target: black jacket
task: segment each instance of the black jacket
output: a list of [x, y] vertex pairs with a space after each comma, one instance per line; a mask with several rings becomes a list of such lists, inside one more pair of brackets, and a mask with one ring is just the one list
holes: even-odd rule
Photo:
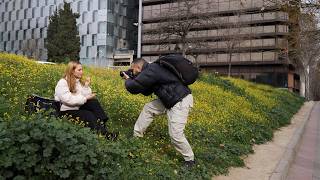
[[175, 105], [176, 103], [180, 101], [189, 94], [191, 94], [191, 90], [187, 86], [183, 85], [181, 81], [175, 75], [165, 68], [156, 63], [150, 63], [152, 64], [145, 63], [140, 74], [133, 79], [127, 79], [125, 83], [126, 88], [129, 92], [133, 94], [137, 94], [141, 93], [146, 96], [151, 94], [154, 92], [162, 102], [167, 109], [169, 109]]

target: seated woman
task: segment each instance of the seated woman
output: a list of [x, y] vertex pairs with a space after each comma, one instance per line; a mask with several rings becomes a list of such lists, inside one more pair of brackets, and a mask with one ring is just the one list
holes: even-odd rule
[[56, 101], [60, 101], [62, 104], [60, 110], [60, 114], [70, 116], [75, 119], [79, 118], [79, 120], [83, 121], [87, 127], [89, 127], [97, 132], [102, 134], [108, 138], [106, 139], [115, 139], [117, 136], [117, 134], [109, 133], [106, 128], [105, 124], [108, 119], [98, 100], [96, 99], [94, 94], [89, 86], [91, 81], [88, 77], [84, 82], [82, 79], [83, 72], [81, 63], [76, 61], [70, 61], [67, 66], [64, 76], [58, 82], [55, 89], [55, 94], [54, 96]]

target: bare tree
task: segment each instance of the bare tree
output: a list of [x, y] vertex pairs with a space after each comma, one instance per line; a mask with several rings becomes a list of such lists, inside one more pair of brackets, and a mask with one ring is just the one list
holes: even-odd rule
[[320, 80], [320, 63], [318, 63], [318, 67], [314, 69], [313, 73], [312, 71], [313, 76], [312, 77], [311, 84], [313, 85], [311, 89], [312, 99], [316, 101], [319, 101], [320, 99], [320, 82], [319, 84]]
[[224, 50], [227, 54], [228, 56], [227, 61], [228, 59], [228, 77], [230, 77], [231, 76], [232, 58], [237, 51], [240, 47], [240, 43], [246, 38], [246, 35], [244, 35], [243, 29], [241, 25], [241, 12], [240, 12], [231, 20], [229, 17], [227, 20], [221, 19], [223, 20], [220, 19], [219, 23], [216, 24], [217, 29], [219, 29], [219, 31], [218, 35], [219, 39], [224, 45]]
[[153, 39], [157, 39], [158, 43], [160, 44], [159, 49], [166, 48], [170, 51], [177, 51], [183, 55], [189, 54], [197, 59], [198, 55], [197, 53], [200, 48], [205, 46], [205, 38], [202, 38], [195, 34], [199, 28], [211, 25], [212, 23], [212, 15], [210, 16], [205, 9], [212, 8], [214, 7], [214, 2], [208, 2], [204, 3], [199, 0], [177, 0], [169, 3], [166, 12], [162, 12], [162, 17], [166, 21], [159, 22], [154, 30], [149, 32], [149, 35], [153, 35]]
[[308, 11], [310, 11], [317, 12], [320, 7], [320, 1], [318, 0], [264, 0], [264, 7], [273, 6], [277, 6], [283, 9], [295, 7], [295, 8], [304, 9], [308, 9]]
[[283, 11], [287, 12], [289, 16], [289, 24], [290, 34], [288, 38], [289, 42], [289, 57], [291, 62], [296, 68], [297, 72], [300, 76], [301, 85], [301, 94], [307, 98], [308, 100], [312, 99], [312, 93], [313, 85], [310, 81], [315, 78], [313, 76], [316, 68], [319, 63], [320, 53], [320, 33], [319, 29], [318, 24], [320, 5], [320, 0], [265, 0], [265, 6], [277, 6]]
[[317, 19], [314, 15], [308, 14], [302, 14], [300, 20], [300, 28], [301, 30], [297, 39], [298, 48], [292, 49], [291, 52], [292, 56], [296, 57], [298, 65], [298, 71], [300, 71], [300, 77], [302, 74], [302, 78], [305, 82], [305, 97], [309, 100], [311, 99], [312, 95], [310, 90], [312, 89], [310, 82], [312, 78], [312, 72], [316, 69], [319, 62], [320, 56], [320, 32], [317, 26], [318, 22], [317, 23]]

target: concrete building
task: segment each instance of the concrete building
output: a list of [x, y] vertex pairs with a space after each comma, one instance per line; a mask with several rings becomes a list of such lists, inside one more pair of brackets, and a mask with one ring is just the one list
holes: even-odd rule
[[[230, 63], [231, 65], [231, 75], [260, 83], [270, 84], [279, 87], [286, 87], [293, 90], [299, 88], [299, 78], [294, 72], [293, 66], [289, 63], [288, 54], [288, 14], [279, 10], [277, 7], [263, 0], [196, 0], [196, 5], [190, 9], [195, 14], [194, 17], [199, 16], [209, 17], [219, 23], [201, 25], [191, 27], [186, 40], [189, 48], [185, 51], [188, 58], [197, 62], [200, 67], [205, 71], [217, 72], [224, 75], [228, 74]], [[180, 45], [176, 35], [163, 39], [155, 32], [159, 28], [159, 24], [168, 22], [168, 18], [175, 19], [174, 15], [168, 16], [169, 13], [182, 11], [183, 6], [183, 2], [162, 0], [143, 0], [143, 27], [142, 56], [149, 61], [153, 61], [159, 57], [159, 55], [174, 53], [176, 47]], [[238, 37], [242, 37], [234, 45], [231, 50], [228, 45]], [[197, 42], [201, 41], [201, 47]]]
[[[137, 18], [136, 0], [65, 0], [71, 3], [72, 11], [80, 14], [80, 18], [77, 19], [77, 25], [81, 42], [80, 61], [85, 64], [93, 64], [99, 66], [113, 66], [113, 55], [120, 49], [136, 50], [137, 28], [133, 25]], [[53, 14], [55, 10], [63, 8], [63, 4], [64, 0], [0, 0], [0, 51], [4, 51], [19, 54], [31, 55], [42, 60], [47, 60], [47, 54], [44, 46], [44, 42], [47, 35], [46, 31], [49, 23], [49, 16]]]

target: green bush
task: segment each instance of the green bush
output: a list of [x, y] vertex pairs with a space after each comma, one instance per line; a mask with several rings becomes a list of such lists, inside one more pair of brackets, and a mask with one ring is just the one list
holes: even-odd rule
[[13, 117], [8, 120], [1, 119], [0, 126], [0, 178], [8, 178], [43, 179], [49, 177], [52, 179], [60, 179], [64, 178], [73, 179], [106, 179], [119, 173], [117, 162], [122, 158], [126, 156], [125, 152], [115, 150], [111, 146], [104, 143], [105, 138], [99, 138], [95, 135], [87, 128], [72, 124], [64, 119], [57, 119], [53, 117], [45, 117], [40, 114], [36, 114], [29, 117]]
[[6, 114], [9, 108], [9, 104], [6, 100], [5, 98], [0, 96], [0, 119], [2, 117], [3, 118], [5, 114], [5, 112]]

